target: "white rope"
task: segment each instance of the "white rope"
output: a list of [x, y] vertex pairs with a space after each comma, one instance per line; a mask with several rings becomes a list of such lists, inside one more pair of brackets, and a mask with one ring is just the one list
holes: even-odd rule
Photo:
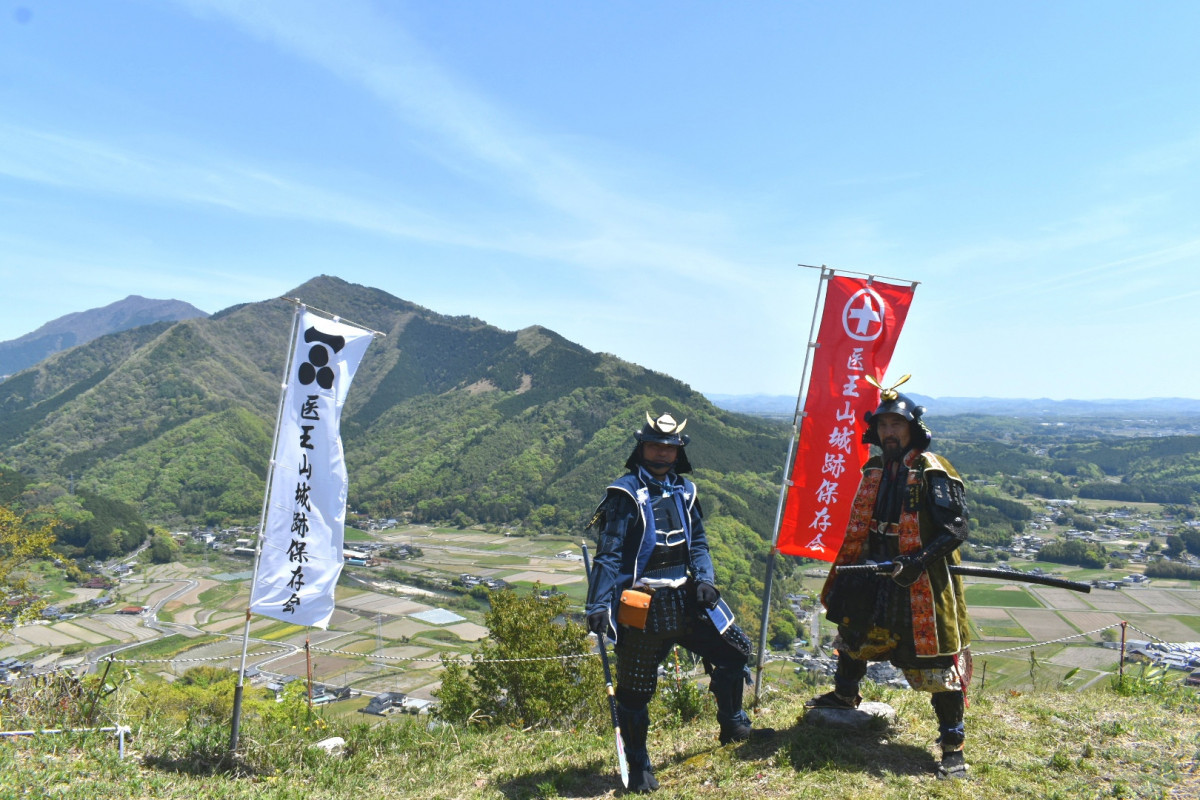
[[[449, 662], [464, 664], [513, 663], [549, 661], [566, 661], [598, 657], [598, 653], [589, 653], [554, 656], [501, 659], [456, 658], [443, 659]], [[975, 657], [989, 656], [1036, 648], [1094, 635], [1104, 631], [1121, 627], [1121, 622], [1104, 627], [1051, 640], [972, 654]], [[442, 658], [394, 656], [315, 647], [310, 647], [311, 652], [316, 652], [398, 662], [444, 663]], [[181, 658], [146, 659], [125, 659], [106, 657], [101, 660], [119, 664], [196, 663], [229, 660], [237, 655]], [[1165, 640], [1125, 623], [1128, 628], [1159, 643], [1168, 644]], [[279, 655], [289, 652], [287, 648], [281, 648], [273, 652], [253, 653], [252, 657]], [[67, 667], [55, 667], [45, 672], [33, 674], [27, 677], [37, 677], [71, 669]], [[303, 651], [298, 648], [292, 653], [298, 653]]]
[[1127, 623], [1126, 624], [1129, 629], [1148, 637], [1152, 640], [1164, 644], [1169, 644], [1168, 641], [1136, 628]]
[[[474, 658], [466, 659], [445, 659], [448, 661], [465, 664], [504, 663], [551, 661], [564, 661], [596, 657], [598, 653], [584, 653], [571, 655], [502, 659], [478, 659]], [[396, 656], [366, 654], [349, 651], [311, 647], [311, 651], [318, 652], [399, 661], [441, 663], [443, 658], [402, 657]]]
[[[108, 657], [101, 660], [107, 662], [129, 664], [174, 663], [194, 663], [210, 661], [222, 661], [237, 658], [237, 654], [229, 654], [221, 656], [186, 658], [138, 659], [124, 659]], [[285, 648], [281, 648], [273, 652], [255, 653], [250, 654], [251, 657], [279, 655], [285, 653], [296, 652]]]
[[[452, 662], [468, 664], [528, 662], [547, 661], [563, 661], [596, 657], [595, 652], [569, 655], [505, 659], [445, 659]], [[442, 663], [443, 659], [423, 657], [404, 657], [311, 647], [312, 652], [353, 656], [357, 657], [404, 662], [417, 662]], [[211, 661], [224, 661], [236, 658], [236, 654], [185, 659], [132, 659], [106, 658], [102, 661], [124, 664], [182, 663], [191, 663]], [[302, 649], [291, 651], [282, 649], [271, 653], [261, 653], [251, 654], [252, 657], [275, 655], [289, 652], [300, 653]]]
[[1120, 627], [1120, 624], [1114, 624], [1093, 630], [1068, 636], [1053, 640], [1008, 648], [980, 653], [972, 653], [972, 658], [979, 656], [987, 656], [1016, 651], [1020, 650], [1037, 648], [1045, 645], [1059, 643], [1082, 637], [1093, 635], [1109, 629]]

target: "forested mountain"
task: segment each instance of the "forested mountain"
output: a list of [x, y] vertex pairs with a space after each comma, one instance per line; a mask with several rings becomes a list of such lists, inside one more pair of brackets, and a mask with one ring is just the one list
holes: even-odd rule
[[[688, 417], [695, 442], [689, 449], [708, 514], [721, 512], [768, 536], [788, 432], [777, 423], [722, 411], [681, 382], [608, 355], [593, 353], [540, 326], [507, 333], [471, 317], [446, 317], [374, 289], [319, 276], [290, 293], [308, 304], [388, 334], [371, 345], [358, 373], [343, 416], [343, 435], [351, 481], [349, 507], [361, 513], [464, 522], [519, 523], [531, 530], [576, 530], [624, 461], [646, 411]], [[151, 521], [225, 523], [257, 520], [293, 305], [277, 299], [228, 308], [209, 317], [149, 325], [109, 335], [51, 358], [0, 385], [0, 459], [34, 483], [63, 487], [71, 479], [79, 490], [132, 503]]]
[[51, 321], [32, 332], [12, 340], [0, 342], [0, 376], [11, 375], [34, 365], [53, 354], [93, 340], [101, 336], [161, 321], [174, 321], [207, 316], [206, 313], [183, 301], [150, 299], [132, 295], [122, 300], [100, 308], [69, 314]]

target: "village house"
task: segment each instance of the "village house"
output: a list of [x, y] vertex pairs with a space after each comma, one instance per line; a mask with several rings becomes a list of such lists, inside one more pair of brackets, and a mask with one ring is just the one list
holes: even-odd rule
[[360, 712], [374, 715], [385, 716], [395, 713], [402, 713], [405, 708], [406, 694], [399, 692], [384, 692], [372, 698], [368, 704]]

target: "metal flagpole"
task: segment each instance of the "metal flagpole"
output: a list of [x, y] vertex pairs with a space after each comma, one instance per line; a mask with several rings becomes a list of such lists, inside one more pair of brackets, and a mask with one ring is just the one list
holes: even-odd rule
[[[259, 524], [251, 587], [252, 598], [262, 552], [262, 544], [264, 539], [266, 518], [268, 510], [283, 410], [291, 367], [301, 310], [305, 306], [291, 298], [283, 298], [294, 304], [293, 322], [288, 340], [288, 354], [286, 358], [277, 411], [276, 426], [274, 431], [264, 497]], [[249, 632], [252, 614], [248, 603], [243, 634], [243, 644], [237, 685], [235, 689], [229, 751], [230, 755], [235, 754], [238, 744], [245, 674], [248, 650]]]
[[787, 492], [791, 484], [793, 456], [804, 414], [803, 404], [809, 379], [809, 369], [813, 350], [820, 345], [814, 339], [819, 314], [828, 280], [835, 272], [822, 265], [819, 285], [810, 326], [810, 333], [802, 373], [802, 383], [794, 413], [793, 424], [779, 497], [766, 569], [754, 692], [754, 704], [758, 706], [762, 674], [767, 646], [769, 617], [775, 563], [778, 555], [777, 544]]

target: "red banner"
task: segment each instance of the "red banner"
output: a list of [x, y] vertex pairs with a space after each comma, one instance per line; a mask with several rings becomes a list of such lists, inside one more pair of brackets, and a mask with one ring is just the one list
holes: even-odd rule
[[777, 544], [778, 552], [832, 562], [841, 544], [869, 446], [860, 442], [865, 426], [863, 415], [878, 406], [879, 391], [864, 380], [869, 375], [882, 382], [910, 305], [915, 287], [836, 275], [828, 279], [822, 315], [792, 468]]

